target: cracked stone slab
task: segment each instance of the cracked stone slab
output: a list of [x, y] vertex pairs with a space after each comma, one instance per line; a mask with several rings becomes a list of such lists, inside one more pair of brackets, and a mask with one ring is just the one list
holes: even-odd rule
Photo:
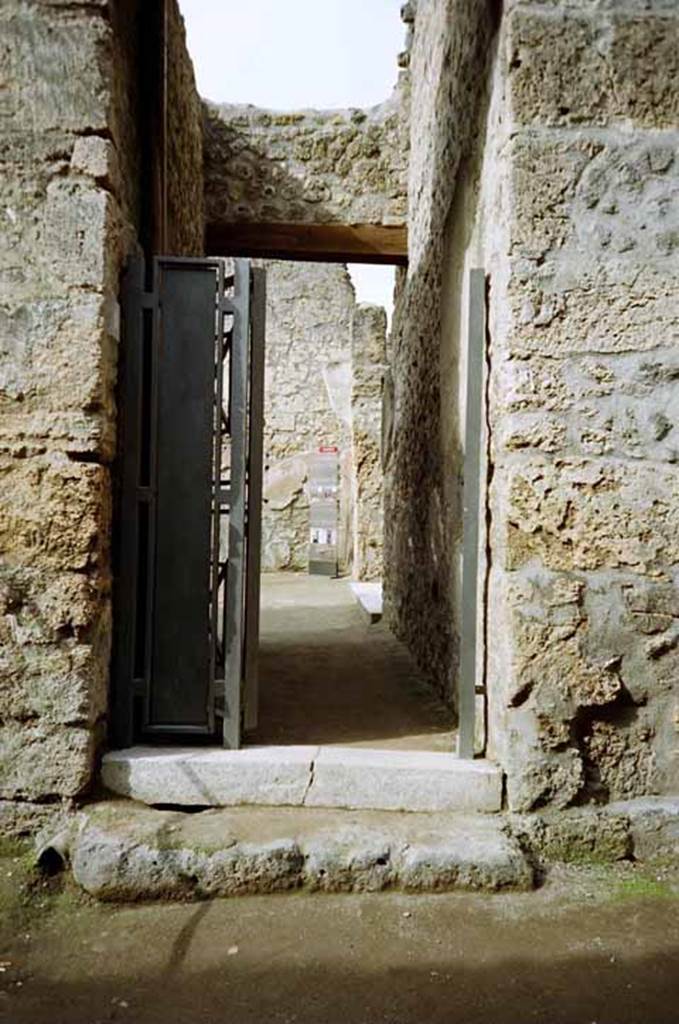
[[373, 750], [361, 748], [321, 747], [314, 764], [314, 779], [306, 799], [306, 805], [316, 806], [415, 811], [471, 811], [496, 812], [501, 809], [502, 793], [502, 774], [498, 767], [484, 760], [462, 760], [451, 754], [423, 751]]
[[417, 751], [394, 751], [344, 747], [268, 746], [240, 750], [140, 747], [109, 753], [103, 759], [102, 782], [112, 792], [152, 805], [203, 806], [222, 807], [242, 805], [305, 806], [381, 810], [498, 812], [502, 805], [502, 774], [499, 768], [484, 760], [460, 760], [452, 754]]
[[318, 748], [312, 746], [256, 747], [235, 751], [218, 748], [213, 749], [140, 747], [107, 753], [103, 759], [101, 778], [108, 790], [148, 804], [195, 806], [230, 806], [242, 804], [301, 805], [310, 784], [312, 764]]
[[500, 816], [440, 815], [283, 808], [247, 808], [211, 809], [198, 813], [153, 809], [125, 799], [93, 804], [82, 812], [69, 850], [74, 878], [83, 889], [99, 899], [124, 901], [169, 898], [201, 898], [305, 889], [330, 892], [366, 892], [395, 888], [416, 891], [529, 889], [533, 884], [533, 870]]

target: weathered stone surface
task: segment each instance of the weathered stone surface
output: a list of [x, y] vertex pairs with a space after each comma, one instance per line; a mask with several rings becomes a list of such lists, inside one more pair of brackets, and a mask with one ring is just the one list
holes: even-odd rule
[[177, 3], [169, 3], [167, 10], [168, 27], [167, 72], [167, 213], [168, 225], [167, 252], [179, 255], [202, 255], [204, 250], [203, 127], [203, 115], [202, 104], [197, 92], [191, 58], [187, 50], [184, 23]]
[[241, 804], [299, 805], [303, 802], [310, 784], [312, 763], [317, 747], [249, 747], [243, 750], [158, 748], [137, 747], [105, 754], [102, 767], [102, 782], [112, 791], [149, 804], [166, 804], [206, 806], [232, 806]]
[[509, 359], [497, 368], [504, 392], [505, 411], [498, 425], [496, 444], [510, 451], [572, 457], [604, 456], [630, 460], [647, 459], [674, 464], [677, 460], [679, 440], [675, 435], [675, 425], [679, 411], [679, 359], [675, 350], [659, 349], [653, 351], [624, 354], [600, 354], [583, 358], [569, 358], [557, 361], [546, 356], [534, 355], [529, 359]]
[[105, 754], [102, 767], [102, 782], [113, 792], [150, 804], [175, 804], [181, 806], [233, 806], [241, 804], [419, 811], [498, 811], [502, 803], [502, 775], [496, 766], [484, 761], [463, 761], [450, 754], [415, 751], [411, 752], [334, 747], [296, 746], [246, 747], [241, 751], [137, 747]]
[[406, 154], [402, 148], [399, 97], [397, 92], [388, 102], [368, 110], [299, 111], [283, 112], [244, 106], [205, 104], [205, 165], [206, 217], [209, 224], [225, 224], [237, 222], [276, 223], [404, 224], [406, 212]]
[[110, 521], [108, 472], [103, 466], [73, 461], [64, 454], [55, 453], [44, 457], [4, 459], [0, 462], [0, 474], [4, 500], [0, 515], [0, 545], [10, 563], [60, 570], [85, 570], [98, 568], [106, 573], [105, 555], [108, 549]]
[[419, 752], [385, 751], [348, 748], [322, 747], [314, 759], [312, 783], [305, 798], [306, 806], [361, 808], [415, 811], [472, 811], [492, 812], [500, 810], [502, 802], [502, 775], [495, 766], [483, 761], [462, 761], [450, 754]]
[[647, 797], [640, 799], [618, 802], [610, 805], [609, 809], [610, 814], [627, 815], [633, 851], [635, 859], [644, 861], [661, 860], [673, 863], [679, 858], [679, 797]]
[[629, 817], [622, 811], [613, 814], [613, 808], [605, 810], [588, 808], [553, 814], [514, 815], [510, 817], [510, 831], [520, 842], [522, 847], [544, 862], [611, 862], [627, 859], [632, 855], [633, 847]]
[[55, 797], [73, 797], [84, 791], [89, 784], [94, 765], [96, 734], [92, 729], [54, 726], [35, 718], [24, 721], [5, 720], [0, 730], [0, 798], [38, 801]]
[[305, 888], [324, 892], [371, 891], [400, 887], [413, 891], [431, 891], [451, 889], [529, 889], [533, 883], [533, 872], [518, 845], [498, 819], [477, 820], [470, 817], [360, 813], [242, 809], [186, 814], [150, 810], [127, 802], [94, 805], [83, 812], [71, 852], [73, 872], [76, 882], [99, 899], [122, 900], [224, 896]]
[[[355, 307], [354, 290], [345, 267], [339, 265], [269, 261], [267, 265], [267, 317], [264, 450], [264, 488], [262, 562], [264, 571], [307, 569], [309, 537], [308, 460], [320, 445], [337, 445], [341, 456], [351, 458], [351, 325]], [[347, 567], [347, 554], [351, 548], [351, 535], [346, 535], [345, 523], [351, 530], [351, 511], [353, 500], [350, 466], [348, 474], [341, 482], [340, 515], [343, 526], [343, 568]]]
[[[439, 0], [417, 6], [405, 93], [409, 107], [410, 129], [408, 244], [408, 271], [398, 274], [390, 353], [393, 394], [388, 397], [392, 415], [385, 448], [384, 522], [385, 616], [399, 638], [406, 642], [421, 670], [445, 699], [455, 705], [459, 654], [457, 578], [461, 504], [460, 428], [456, 379], [459, 352], [447, 353], [455, 331], [454, 323], [443, 326], [446, 305], [454, 302], [463, 287], [449, 247], [447, 220], [459, 189], [460, 171], [472, 158], [483, 114], [482, 97], [494, 25], [489, 6], [465, 0]], [[444, 357], [452, 372], [441, 376]]]
[[354, 513], [353, 532], [354, 543], [353, 570], [354, 578], [360, 580], [380, 580], [382, 576], [383, 518], [383, 480], [380, 447], [381, 438], [383, 377], [387, 367], [386, 336], [386, 316], [383, 308], [361, 304], [354, 311], [352, 326], [351, 440], [354, 481], [353, 509]]
[[59, 828], [62, 821], [70, 817], [67, 800], [63, 805], [59, 803], [44, 804], [0, 799], [0, 837], [19, 840], [40, 835], [44, 830], [48, 835]]
[[[128, 254], [136, 248], [141, 216], [142, 169], [137, 4], [103, 0], [92, 3], [30, 3], [8, 0], [0, 12], [3, 51], [0, 158], [0, 467], [2, 498], [0, 502], [0, 753], [2, 798], [37, 801], [77, 795], [89, 786], [106, 713], [110, 651], [110, 464], [115, 454], [115, 394], [120, 317], [118, 299], [121, 271]], [[186, 55], [177, 7], [169, 4], [171, 114], [170, 234], [181, 218], [172, 251], [198, 252], [202, 243], [201, 112]]]
[[676, 125], [679, 112], [679, 92], [677, 88], [677, 28], [672, 9], [664, 16], [640, 9], [619, 13], [575, 10], [564, 4], [552, 9], [534, 3], [519, 7], [511, 13], [506, 59], [513, 114], [520, 124], [570, 125], [584, 123], [600, 124], [620, 120], [655, 128]]
[[676, 502], [679, 480], [675, 469], [641, 465], [622, 467], [597, 460], [571, 464], [520, 465], [512, 468], [503, 484], [508, 496], [505, 564], [514, 570], [537, 555], [549, 569], [584, 569], [617, 568], [652, 574], [679, 561], [679, 550], [676, 545], [679, 524]]
[[[79, 10], [76, 4], [28, 5], [17, 0], [7, 0], [0, 13], [0, 23], [5, 43], [3, 77], [5, 86], [3, 104], [15, 129], [36, 134], [56, 129], [69, 132], [106, 131], [108, 124], [107, 44], [111, 40], [103, 3], [97, 12], [94, 5]], [[90, 60], [82, 60], [86, 52]]]

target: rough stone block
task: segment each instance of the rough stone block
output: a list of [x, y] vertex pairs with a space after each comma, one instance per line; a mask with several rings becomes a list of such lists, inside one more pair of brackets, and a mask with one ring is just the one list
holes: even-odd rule
[[38, 801], [47, 798], [76, 796], [89, 786], [94, 762], [95, 735], [89, 728], [53, 727], [46, 723], [34, 720], [23, 722], [7, 720], [0, 727], [0, 798]]
[[116, 303], [99, 295], [86, 295], [67, 299], [39, 300], [0, 310], [0, 441], [7, 445], [24, 443], [28, 437], [76, 451], [98, 451], [104, 459], [112, 457], [115, 443], [115, 413], [113, 397], [117, 358], [118, 308]]
[[0, 461], [0, 478], [4, 500], [0, 511], [0, 547], [9, 565], [59, 570], [89, 570], [97, 568], [106, 574], [109, 541], [110, 511], [109, 474], [103, 466], [73, 461], [59, 452], [47, 456], [21, 459], [4, 457]]
[[71, 836], [70, 853], [75, 881], [94, 896], [104, 900], [136, 900], [238, 895], [305, 888], [317, 892], [369, 892], [393, 887], [422, 892], [456, 889], [531, 889], [534, 871], [500, 818], [445, 815], [403, 815], [392, 813], [243, 808], [189, 814], [148, 809], [125, 800], [91, 805], [80, 815], [79, 826]]
[[26, 721], [38, 718], [51, 724], [93, 724], [106, 713], [111, 629], [110, 601], [105, 586], [98, 586], [81, 573], [51, 575], [40, 570], [30, 571], [0, 573], [0, 670], [4, 683], [0, 696], [0, 719], [12, 718]]
[[661, 860], [673, 863], [679, 858], [679, 796], [657, 796], [618, 802], [610, 805], [607, 810], [610, 815], [627, 815], [633, 851], [635, 859], [645, 861]]
[[611, 807], [601, 811], [593, 807], [559, 812], [514, 816], [510, 820], [510, 830], [520, 841], [522, 848], [530, 850], [532, 855], [547, 863], [560, 862], [583, 863], [607, 863], [628, 859], [633, 848], [629, 819], [622, 810], [614, 812]]
[[511, 11], [506, 56], [511, 103], [514, 116], [519, 123], [556, 125], [603, 124], [618, 120], [653, 128], [674, 127], [679, 116], [679, 78], [676, 10], [665, 17], [645, 10], [636, 17], [631, 14], [591, 14], [563, 7], [553, 10], [522, 6]]
[[[0, 14], [0, 31], [5, 42], [5, 58], [8, 62], [3, 75], [6, 83], [4, 102], [18, 129], [37, 134], [57, 129], [78, 132], [106, 130], [109, 92], [106, 76], [106, 57], [111, 35], [104, 4], [72, 4], [21, 3], [16, 0], [7, 0]], [[101, 12], [93, 13], [97, 5]]]
[[534, 455], [541, 452], [573, 459], [603, 456], [628, 460], [649, 459], [655, 462], [676, 463], [679, 451], [679, 436], [675, 426], [679, 419], [679, 391], [675, 385], [679, 373], [679, 351], [658, 349], [652, 352], [565, 357], [558, 361], [533, 354], [530, 359], [498, 361], [496, 372], [496, 391], [502, 395], [495, 413], [496, 452], [522, 452]]
[[584, 461], [558, 464], [521, 464], [504, 471], [497, 485], [499, 493], [506, 495], [506, 504], [500, 518], [506, 524], [500, 548], [505, 568], [516, 569], [536, 558], [548, 568], [561, 570], [615, 568], [641, 573], [656, 572], [679, 561], [679, 513], [676, 499], [679, 480], [675, 468]]

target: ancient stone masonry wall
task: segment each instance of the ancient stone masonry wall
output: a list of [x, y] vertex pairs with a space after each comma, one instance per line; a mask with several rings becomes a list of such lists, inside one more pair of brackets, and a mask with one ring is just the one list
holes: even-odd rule
[[352, 371], [351, 376], [351, 412], [353, 504], [353, 577], [359, 580], [381, 580], [383, 573], [383, 477], [381, 461], [381, 440], [383, 381], [387, 368], [386, 336], [387, 332], [386, 312], [381, 307], [360, 303], [354, 310], [351, 332]]
[[398, 90], [387, 102], [369, 109], [280, 112], [248, 106], [205, 104], [205, 166], [206, 216], [208, 223], [324, 223], [403, 225], [406, 213], [406, 177], [407, 155], [402, 145], [401, 100]]
[[8, 801], [52, 801], [77, 795], [90, 784], [97, 745], [105, 731], [111, 628], [110, 588], [111, 472], [116, 433], [115, 388], [120, 316], [118, 302], [120, 270], [135, 244], [141, 208], [138, 72], [137, 5], [133, 0], [49, 3], [6, 0], [0, 8], [2, 97], [0, 115], [0, 477], [0, 803], [3, 814], [13, 807]]
[[679, 790], [679, 580], [677, 451], [679, 300], [679, 11], [674, 3], [625, 0], [619, 3], [527, 2], [509, 4], [496, 67], [495, 102], [508, 135], [494, 172], [505, 231], [503, 258], [491, 257], [491, 457], [492, 461], [489, 641], [490, 750], [507, 766], [509, 803], [518, 809]]
[[197, 93], [192, 62], [187, 50], [184, 24], [177, 4], [171, 3], [168, 8], [167, 100], [168, 136], [167, 171], [168, 237], [167, 252], [171, 254], [197, 256], [202, 255], [204, 250], [203, 125], [202, 103]]
[[479, 129], [478, 121], [488, 49], [494, 26], [493, 5], [475, 0], [421, 0], [417, 5], [407, 4], [403, 14], [414, 26], [406, 94], [410, 94], [409, 263], [407, 273], [399, 273], [392, 339], [390, 411], [385, 433], [385, 603], [391, 627], [408, 645], [424, 673], [447, 700], [455, 703], [458, 650], [456, 594], [457, 545], [460, 531], [460, 444], [455, 416], [458, 392], [442, 386], [442, 319], [447, 299], [443, 289], [447, 218], [455, 193], [459, 169], [470, 154]]
[[354, 291], [346, 268], [340, 265], [267, 261], [267, 308], [264, 459], [265, 463], [262, 548], [263, 570], [306, 570], [308, 563], [309, 525], [309, 502], [306, 488], [309, 456], [321, 445], [338, 445], [343, 461], [341, 498], [342, 562], [345, 569], [351, 561], [351, 328], [355, 302]]
[[115, 445], [114, 387], [118, 325], [117, 280], [123, 246], [133, 234], [121, 175], [126, 162], [115, 133], [127, 116], [113, 74], [114, 52], [125, 41], [116, 38], [108, 4], [9, 3], [0, 11], [0, 34], [4, 43], [1, 171], [3, 235], [0, 258], [0, 443], [1, 447], [0, 590], [1, 676], [0, 797], [33, 800], [73, 796], [89, 783], [99, 725], [106, 711], [110, 623], [110, 465]]
[[265, 571], [306, 570], [308, 565], [309, 523], [308, 469], [310, 456], [321, 445], [335, 445], [340, 449], [339, 566], [361, 580], [381, 578], [382, 522], [382, 474], [380, 462], [380, 433], [383, 377], [386, 357], [386, 315], [380, 307], [355, 304], [354, 290], [346, 268], [340, 265], [267, 261], [267, 301], [263, 535], [262, 564]]

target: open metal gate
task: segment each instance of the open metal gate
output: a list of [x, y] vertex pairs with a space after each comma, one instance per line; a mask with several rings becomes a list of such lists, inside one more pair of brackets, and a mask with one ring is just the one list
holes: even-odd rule
[[117, 560], [114, 714], [115, 742], [124, 747], [140, 739], [188, 737], [219, 738], [229, 748], [239, 747], [243, 729], [256, 726], [263, 426], [265, 272], [245, 260], [189, 259], [154, 257], [151, 289], [146, 289], [144, 261], [133, 262], [124, 281], [120, 445], [122, 475]]

